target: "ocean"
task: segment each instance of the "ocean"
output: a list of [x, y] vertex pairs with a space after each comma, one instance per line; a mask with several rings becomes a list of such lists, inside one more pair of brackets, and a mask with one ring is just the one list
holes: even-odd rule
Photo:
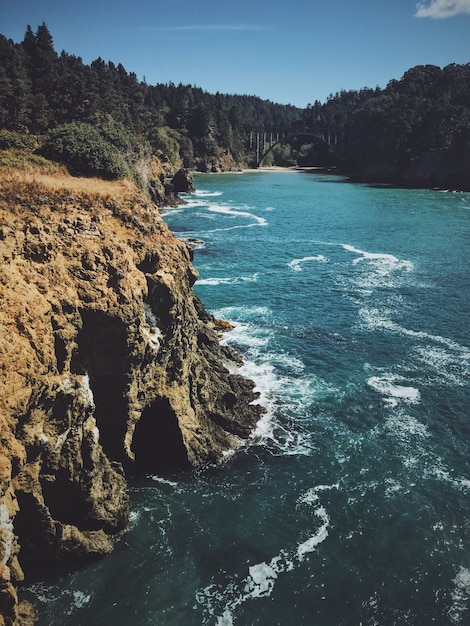
[[196, 175], [196, 193], [186, 196], [187, 205], [165, 211], [164, 219], [179, 238], [195, 241], [195, 265], [200, 275], [194, 289], [211, 313], [236, 325], [222, 340], [237, 349], [246, 359], [241, 372], [254, 380], [267, 411], [250, 440], [227, 458], [226, 464], [189, 473], [152, 476], [130, 483], [131, 527], [110, 557], [74, 571], [57, 573], [26, 587], [40, 612], [40, 626], [230, 626], [448, 625], [470, 623], [470, 244], [470, 194], [425, 190], [409, 190], [350, 183], [340, 176], [288, 170]]

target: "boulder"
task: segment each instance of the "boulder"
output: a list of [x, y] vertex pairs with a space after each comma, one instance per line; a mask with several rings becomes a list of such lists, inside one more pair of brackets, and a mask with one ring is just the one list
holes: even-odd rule
[[192, 193], [195, 191], [194, 182], [194, 178], [193, 173], [190, 169], [186, 168], [182, 168], [177, 171], [173, 178], [171, 182], [175, 193]]

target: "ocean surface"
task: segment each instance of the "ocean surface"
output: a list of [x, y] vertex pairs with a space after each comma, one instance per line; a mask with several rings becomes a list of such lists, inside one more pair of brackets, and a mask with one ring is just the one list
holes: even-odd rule
[[197, 193], [186, 196], [186, 206], [167, 210], [164, 219], [180, 238], [197, 240], [194, 263], [201, 275], [194, 288], [211, 313], [236, 325], [222, 340], [239, 350], [246, 360], [242, 372], [255, 380], [267, 412], [250, 441], [219, 467], [181, 475], [153, 476], [131, 484], [132, 525], [111, 557], [67, 574], [56, 573], [27, 587], [41, 613], [40, 626], [230, 626], [448, 625], [470, 623], [470, 194], [384, 188], [349, 183], [337, 176], [289, 171], [261, 172], [196, 176]]

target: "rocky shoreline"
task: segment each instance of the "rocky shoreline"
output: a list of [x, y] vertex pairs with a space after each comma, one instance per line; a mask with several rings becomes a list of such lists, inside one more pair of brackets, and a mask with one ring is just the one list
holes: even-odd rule
[[0, 283], [1, 287], [0, 338], [0, 625], [17, 626], [34, 623], [34, 608], [18, 598], [17, 586], [32, 567], [49, 563], [78, 562], [108, 554], [127, 527], [129, 515], [126, 476], [188, 469], [222, 461], [224, 453], [247, 439], [263, 412], [252, 382], [236, 373], [241, 357], [219, 344], [219, 333], [223, 325], [207, 313], [191, 288], [198, 276], [191, 263], [192, 250], [172, 234], [165, 225], [156, 206], [128, 182], [105, 183], [62, 176], [39, 177], [26, 172], [2, 171], [0, 190]]

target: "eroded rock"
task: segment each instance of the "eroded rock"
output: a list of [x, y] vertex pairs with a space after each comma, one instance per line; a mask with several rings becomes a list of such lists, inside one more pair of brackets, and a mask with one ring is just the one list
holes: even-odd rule
[[255, 402], [254, 384], [235, 373], [240, 357], [219, 344], [219, 327], [191, 291], [198, 274], [191, 265], [189, 248], [173, 236], [161, 219], [156, 207], [128, 185], [106, 183], [103, 193], [88, 190], [86, 182], [66, 178], [40, 181], [3, 172], [0, 189], [0, 612], [5, 624], [31, 623], [32, 609], [18, 602], [15, 586], [34, 564], [95, 558], [109, 553], [129, 522], [125, 474], [190, 468], [221, 461], [224, 452], [235, 447], [249, 435], [263, 410]]
[[193, 173], [190, 169], [186, 168], [181, 168], [176, 172], [171, 181], [173, 190], [176, 193], [191, 193], [195, 191], [194, 182], [194, 178]]

